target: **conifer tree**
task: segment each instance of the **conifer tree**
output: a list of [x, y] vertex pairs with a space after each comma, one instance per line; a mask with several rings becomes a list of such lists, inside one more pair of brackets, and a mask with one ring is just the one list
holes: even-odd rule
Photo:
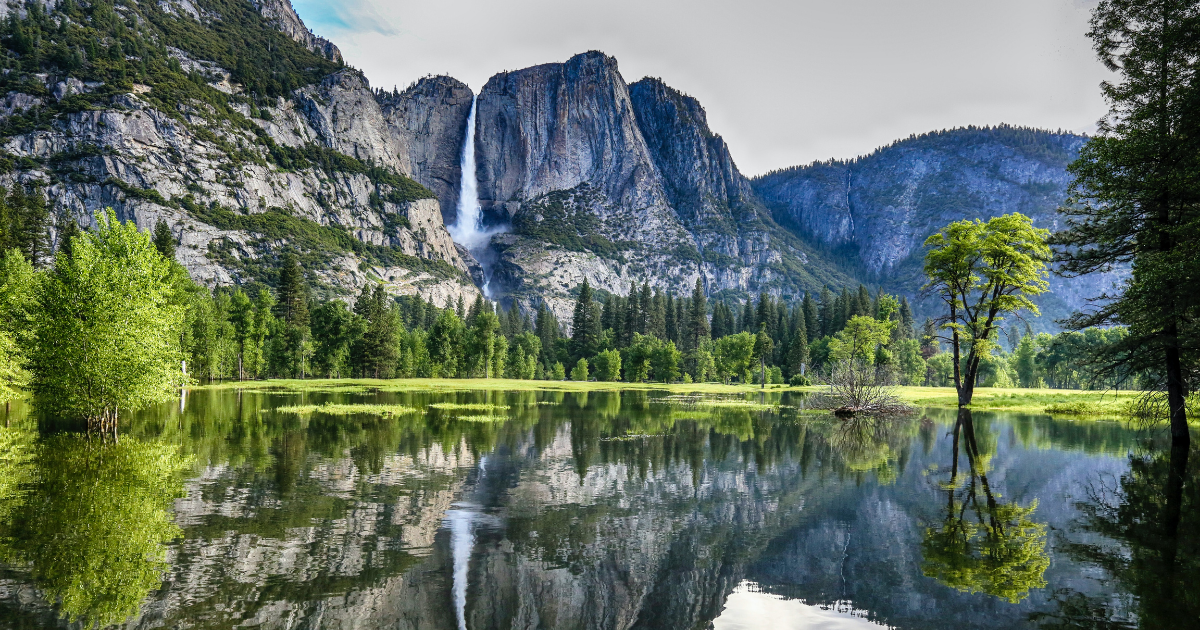
[[175, 260], [176, 248], [176, 243], [175, 238], [165, 220], [160, 219], [156, 222], [153, 234], [153, 241], [156, 248], [162, 256], [168, 260]]
[[576, 360], [593, 356], [596, 352], [599, 340], [598, 329], [598, 318], [595, 304], [592, 299], [592, 290], [586, 278], [583, 283], [574, 309], [572, 326], [571, 349], [572, 358]]
[[684, 349], [690, 351], [700, 348], [703, 341], [709, 338], [710, 331], [708, 318], [706, 297], [704, 293], [702, 281], [698, 278], [695, 284], [690, 302], [688, 317], [688, 337]]
[[810, 292], [806, 292], [803, 301], [802, 305], [804, 321], [809, 343], [821, 336], [821, 328], [820, 319], [816, 303], [813, 299]]

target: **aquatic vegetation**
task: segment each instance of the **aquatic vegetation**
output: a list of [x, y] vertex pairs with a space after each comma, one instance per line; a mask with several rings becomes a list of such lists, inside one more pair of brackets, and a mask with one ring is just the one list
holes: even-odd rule
[[502, 411], [510, 409], [505, 405], [499, 405], [487, 403], [450, 403], [434, 403], [427, 406], [430, 408], [445, 411], [483, 411], [487, 412], [494, 411]]
[[[396, 416], [418, 412], [416, 408], [400, 405], [376, 404], [341, 404], [328, 402], [321, 405], [296, 405], [279, 407], [272, 410], [284, 413], [291, 413], [301, 415], [309, 415], [315, 412], [342, 416], [358, 414], [384, 416]], [[263, 410], [259, 413], [265, 413], [269, 410]]]

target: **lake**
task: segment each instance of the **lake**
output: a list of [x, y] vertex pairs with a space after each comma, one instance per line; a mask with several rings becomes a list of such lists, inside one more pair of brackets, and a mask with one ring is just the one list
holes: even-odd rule
[[802, 394], [678, 395], [653, 391], [383, 391], [350, 386], [327, 392], [194, 390], [175, 403], [124, 419], [117, 443], [33, 422], [19, 403], [7, 414], [0, 445], [0, 628], [54, 628], [93, 624], [141, 628], [716, 628], [853, 629], [886, 628], [1182, 628], [1200, 626], [1196, 454], [1186, 464], [1161, 446], [1164, 435], [1115, 422], [1062, 420], [1044, 416], [927, 409], [907, 418], [842, 420], [806, 408]]

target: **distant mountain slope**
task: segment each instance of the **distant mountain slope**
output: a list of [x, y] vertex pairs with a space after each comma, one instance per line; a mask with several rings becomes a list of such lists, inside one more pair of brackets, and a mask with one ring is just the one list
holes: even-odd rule
[[[990, 128], [964, 128], [913, 136], [855, 160], [826, 162], [780, 170], [753, 179], [754, 192], [771, 210], [776, 219], [807, 240], [834, 253], [834, 258], [857, 270], [859, 276], [913, 296], [922, 284], [923, 241], [939, 228], [955, 220], [1020, 212], [1031, 217], [1039, 228], [1057, 229], [1060, 221], [1055, 209], [1064, 201], [1070, 178], [1065, 167], [1076, 158], [1086, 138], [1075, 134], [1002, 126]], [[1038, 327], [1052, 328], [1051, 321], [1085, 305], [1085, 300], [1116, 279], [1116, 274], [1069, 281], [1051, 277], [1052, 294], [1040, 300], [1045, 314]]]

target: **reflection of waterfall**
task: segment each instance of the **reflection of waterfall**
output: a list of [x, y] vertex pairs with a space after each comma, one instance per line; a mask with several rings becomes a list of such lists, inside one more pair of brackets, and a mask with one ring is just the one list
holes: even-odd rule
[[[467, 503], [457, 503], [455, 509], [446, 512], [446, 522], [451, 532], [451, 554], [453, 562], [452, 579], [452, 592], [458, 630], [467, 630], [465, 611], [470, 559], [474, 548], [474, 520], [479, 516], [478, 507]], [[479, 469], [481, 479], [486, 470], [487, 457], [480, 458]]]
[[469, 563], [474, 544], [474, 538], [471, 521], [474, 513], [468, 509], [456, 509], [447, 512], [447, 519], [451, 533], [451, 547], [453, 562], [453, 598], [457, 622], [459, 630], [467, 630], [465, 614]]
[[489, 248], [492, 235], [505, 231], [503, 227], [484, 228], [483, 217], [478, 195], [475, 154], [475, 132], [476, 100], [474, 97], [468, 118], [460, 165], [461, 171], [459, 196], [455, 223], [447, 227], [454, 242], [466, 247], [481, 265], [484, 277], [484, 283], [481, 289], [486, 297], [493, 298], [490, 288], [492, 269], [495, 262], [493, 253]]

